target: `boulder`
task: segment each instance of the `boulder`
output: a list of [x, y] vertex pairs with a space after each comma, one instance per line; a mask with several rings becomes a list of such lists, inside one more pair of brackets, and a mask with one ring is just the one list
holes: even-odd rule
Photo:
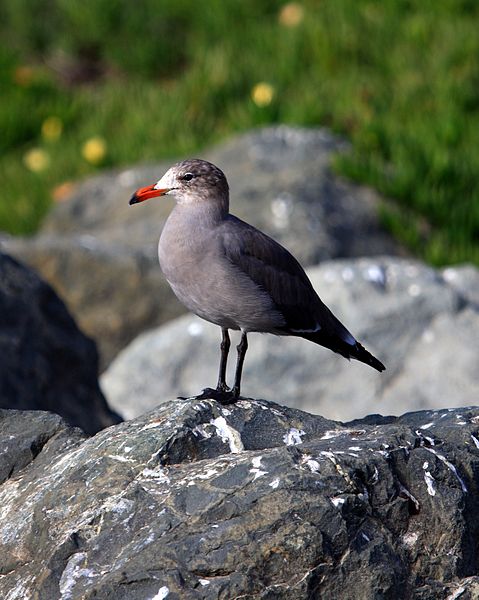
[[12, 238], [7, 245], [9, 252], [31, 265], [52, 285], [74, 315], [81, 329], [94, 338], [101, 353], [100, 369], [104, 368], [117, 353], [149, 323], [156, 323], [176, 317], [183, 311], [161, 273], [157, 258], [148, 258], [141, 252], [116, 243], [106, 243], [91, 236], [78, 236], [70, 239], [65, 236], [41, 235], [26, 242], [19, 238]]
[[409, 598], [424, 600], [473, 599], [479, 591], [477, 539], [478, 535], [479, 407], [416, 412], [397, 418], [374, 415], [349, 423], [339, 423], [264, 401], [247, 399], [226, 408], [213, 401], [168, 401], [147, 415], [109, 428], [88, 439], [52, 415], [0, 410], [0, 596], [7, 599], [72, 600], [216, 599], [253, 598], [289, 600], [336, 598], [358, 600]]
[[[140, 332], [186, 312], [173, 296], [159, 271], [156, 250], [161, 228], [173, 205], [172, 198], [153, 201], [139, 207], [128, 207], [128, 199], [137, 187], [156, 181], [171, 164], [172, 160], [153, 165], [140, 166], [105, 173], [77, 185], [69, 198], [57, 204], [45, 221], [40, 233], [34, 239], [3, 238], [4, 248], [39, 271], [63, 297], [84, 331], [96, 340], [100, 349], [102, 369], [129, 342]], [[380, 198], [370, 189], [343, 181], [331, 172], [330, 161], [335, 153], [347, 150], [346, 144], [323, 129], [303, 129], [282, 126], [257, 130], [237, 137], [226, 143], [202, 153], [203, 157], [217, 163], [225, 172], [230, 182], [232, 212], [263, 229], [289, 248], [303, 264], [312, 265], [325, 258], [402, 253], [401, 249], [382, 228], [377, 215]]]
[[72, 425], [80, 427], [88, 433], [94, 433], [107, 426], [121, 421], [120, 417], [109, 409], [98, 385], [98, 357], [94, 342], [83, 335], [55, 292], [34, 273], [5, 254], [0, 254], [0, 408], [51, 410], [61, 415]]
[[[479, 270], [468, 266], [436, 270], [415, 261], [388, 257], [327, 262], [308, 271], [313, 284], [324, 301], [364, 345], [386, 365], [386, 371], [381, 374], [356, 361], [348, 362], [342, 357], [302, 339], [250, 334], [242, 382], [244, 395], [260, 395], [311, 412], [320, 413], [334, 419], [348, 420], [372, 412], [399, 414], [412, 410], [472, 404], [479, 398], [479, 370], [477, 366], [477, 340], [479, 336], [479, 305], [475, 300], [479, 282]], [[113, 407], [126, 418], [132, 418], [155, 406], [161, 397], [192, 396], [216, 384], [219, 361], [220, 329], [193, 316], [185, 316], [139, 336], [121, 353], [101, 378], [102, 389]], [[230, 357], [229, 382], [232, 382], [236, 355], [233, 346]]]

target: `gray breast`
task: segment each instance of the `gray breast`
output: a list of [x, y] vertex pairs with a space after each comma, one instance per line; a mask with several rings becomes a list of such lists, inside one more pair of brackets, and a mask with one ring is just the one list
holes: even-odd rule
[[284, 318], [275, 308], [270, 296], [256, 285], [253, 281], [230, 262], [225, 256], [211, 231], [202, 236], [201, 231], [195, 231], [195, 235], [185, 236], [177, 225], [171, 227], [170, 219], [164, 228], [159, 245], [159, 255], [160, 265], [165, 276], [176, 296], [189, 310], [206, 320], [223, 327], [248, 331], [271, 331], [284, 325]]

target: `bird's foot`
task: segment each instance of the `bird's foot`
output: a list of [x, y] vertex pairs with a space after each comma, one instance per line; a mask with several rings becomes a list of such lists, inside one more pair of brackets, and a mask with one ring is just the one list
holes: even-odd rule
[[197, 400], [211, 399], [215, 400], [224, 405], [232, 404], [239, 400], [239, 394], [235, 393], [235, 391], [228, 388], [223, 389], [221, 388], [214, 389], [212, 388], [205, 388], [202, 393], [194, 397]]

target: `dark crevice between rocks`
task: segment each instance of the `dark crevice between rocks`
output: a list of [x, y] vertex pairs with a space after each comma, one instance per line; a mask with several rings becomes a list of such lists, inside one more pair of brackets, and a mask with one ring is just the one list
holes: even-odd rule
[[211, 579], [221, 577], [227, 577], [232, 575], [237, 570], [225, 569], [212, 569], [214, 570], [206, 569], [196, 569], [190, 571], [191, 574], [200, 578], [206, 578]]
[[32, 457], [32, 462], [38, 456], [43, 449], [47, 443], [57, 432], [54, 432], [53, 435], [46, 435], [40, 436], [31, 443], [30, 448], [31, 453]]
[[409, 516], [414, 516], [419, 514], [421, 507], [420, 502], [415, 497], [406, 487], [400, 480], [399, 476], [396, 476], [398, 486], [397, 493], [397, 497], [407, 501], [408, 510]]
[[420, 503], [410, 490], [410, 483], [408, 479], [408, 473], [407, 466], [410, 455], [410, 450], [405, 447], [403, 448], [399, 447], [390, 451], [387, 457], [387, 461], [390, 468], [396, 491], [396, 496], [389, 499], [391, 502], [397, 497], [407, 502], [408, 515], [412, 517], [419, 514], [421, 507]]
[[420, 447], [431, 448], [441, 447], [443, 442], [438, 438], [433, 437], [429, 435], [423, 434], [419, 429], [414, 431], [415, 436], [413, 448], [415, 449]]
[[14, 473], [15, 469], [15, 465], [12, 465], [12, 466], [5, 479], [0, 482], [1, 483], [3, 483], [11, 478]]

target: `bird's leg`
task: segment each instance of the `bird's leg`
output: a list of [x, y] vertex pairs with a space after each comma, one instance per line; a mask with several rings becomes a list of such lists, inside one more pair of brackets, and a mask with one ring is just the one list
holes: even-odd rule
[[204, 389], [202, 393], [194, 398], [199, 400], [206, 399], [213, 399], [225, 405], [234, 403], [239, 398], [240, 392], [241, 375], [245, 356], [248, 345], [246, 333], [242, 332], [241, 340], [237, 348], [238, 355], [235, 376], [235, 383], [233, 389], [229, 389], [226, 384], [226, 373], [227, 359], [230, 346], [230, 340], [227, 328], [222, 328], [221, 355], [217, 389], [208, 388]]
[[216, 389], [209, 388], [205, 388], [200, 395], [194, 397], [197, 399], [213, 399], [223, 404], [228, 404], [232, 403], [236, 400], [237, 396], [234, 395], [233, 391], [228, 388], [226, 382], [226, 374], [227, 360], [230, 347], [230, 339], [228, 329], [222, 327], [222, 341], [220, 346], [221, 352], [218, 380]]
[[246, 352], [248, 347], [247, 335], [243, 330], [241, 340], [237, 347], [237, 354], [238, 352], [237, 361], [235, 375], [235, 379], [234, 386], [232, 390], [233, 396], [234, 398], [238, 398], [240, 394], [240, 390], [242, 370]]
[[226, 382], [226, 371], [228, 355], [230, 347], [230, 339], [227, 328], [222, 328], [222, 339], [220, 347], [221, 353], [218, 380], [216, 388], [217, 392], [222, 392], [229, 391]]

